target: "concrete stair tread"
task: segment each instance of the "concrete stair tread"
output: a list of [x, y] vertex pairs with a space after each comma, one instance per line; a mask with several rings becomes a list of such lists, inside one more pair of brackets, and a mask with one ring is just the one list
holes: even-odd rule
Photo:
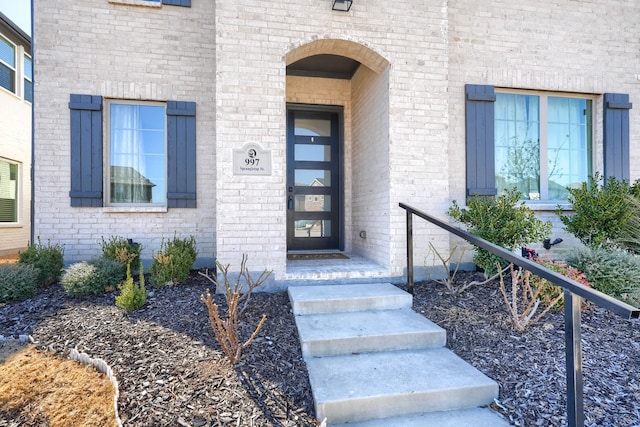
[[441, 411], [378, 419], [356, 422], [327, 424], [327, 427], [505, 427], [511, 424], [499, 414], [489, 408], [470, 408], [466, 409], [447, 411]]
[[429, 320], [410, 309], [396, 309], [390, 310], [313, 314], [295, 317], [304, 356], [322, 356], [374, 351], [397, 350], [422, 347], [443, 347], [446, 343], [446, 331]]
[[360, 421], [369, 418], [379, 418], [403, 414], [437, 411], [487, 405], [498, 396], [498, 385], [445, 347], [432, 349], [408, 350], [306, 359], [312, 389], [319, 420], [326, 416], [330, 422]]
[[393, 285], [389, 283], [366, 283], [362, 284], [305, 286], [288, 287], [288, 291], [294, 314], [298, 315], [305, 314], [358, 311], [362, 310], [403, 308], [412, 306], [412, 296]]

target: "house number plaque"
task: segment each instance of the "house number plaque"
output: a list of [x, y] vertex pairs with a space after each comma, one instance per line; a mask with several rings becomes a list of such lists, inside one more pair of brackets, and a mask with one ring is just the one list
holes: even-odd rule
[[262, 149], [257, 143], [249, 143], [244, 145], [242, 149], [233, 149], [233, 171], [234, 175], [271, 175], [272, 171], [271, 162], [271, 151]]

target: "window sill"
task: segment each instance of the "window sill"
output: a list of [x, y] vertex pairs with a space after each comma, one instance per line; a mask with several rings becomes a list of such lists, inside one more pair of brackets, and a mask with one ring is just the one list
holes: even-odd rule
[[166, 213], [168, 210], [166, 206], [129, 206], [131, 207], [123, 206], [114, 206], [110, 207], [104, 207], [102, 212], [109, 213]]
[[159, 1], [137, 0], [107, 0], [112, 4], [118, 4], [127, 5], [140, 6], [156, 8], [161, 8], [163, 3]]
[[20, 223], [14, 222], [10, 222], [12, 223], [0, 223], [0, 228], [24, 228], [24, 225]]
[[563, 211], [568, 211], [572, 210], [572, 206], [569, 202], [561, 200], [553, 201], [541, 201], [538, 200], [534, 201], [524, 201], [527, 207], [534, 211], [554, 211], [560, 206]]

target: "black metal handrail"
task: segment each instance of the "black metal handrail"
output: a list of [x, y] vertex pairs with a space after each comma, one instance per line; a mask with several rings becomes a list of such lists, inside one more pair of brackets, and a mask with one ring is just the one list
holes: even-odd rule
[[423, 219], [458, 236], [475, 245], [559, 286], [564, 289], [565, 343], [567, 383], [567, 415], [569, 427], [584, 427], [584, 412], [581, 341], [581, 302], [579, 296], [620, 316], [628, 319], [640, 317], [640, 310], [596, 290], [583, 285], [579, 283], [528, 259], [518, 255], [468, 232], [444, 222], [404, 203], [398, 205], [406, 211], [407, 253], [407, 276], [409, 291], [413, 294], [414, 279], [413, 270], [413, 215]]

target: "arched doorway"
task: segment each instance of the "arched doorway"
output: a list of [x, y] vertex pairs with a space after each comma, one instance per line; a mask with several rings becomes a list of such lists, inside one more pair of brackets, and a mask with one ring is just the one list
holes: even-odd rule
[[388, 243], [389, 226], [381, 223], [377, 214], [388, 210], [388, 164], [389, 62], [379, 54], [363, 44], [347, 40], [321, 39], [297, 47], [286, 55], [287, 73], [287, 204], [288, 250], [305, 249], [333, 249], [353, 251], [383, 263], [388, 264], [388, 248], [373, 246], [358, 236], [361, 230], [367, 230], [371, 237]]

